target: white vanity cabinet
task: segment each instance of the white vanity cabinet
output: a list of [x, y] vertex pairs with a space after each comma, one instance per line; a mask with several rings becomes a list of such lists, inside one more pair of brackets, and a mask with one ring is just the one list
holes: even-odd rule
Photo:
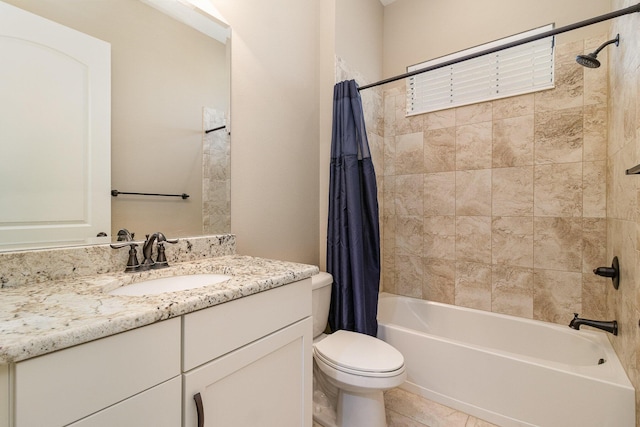
[[[312, 427], [312, 352], [311, 279], [305, 279], [188, 314], [9, 365], [0, 365], [0, 427], [41, 427], [45, 426], [102, 427], [179, 427], [250, 427]], [[201, 412], [197, 412], [195, 394], [201, 397]]]
[[310, 427], [312, 422], [312, 352], [311, 287], [310, 278], [184, 316], [183, 332], [184, 396], [184, 427]]
[[[174, 427], [180, 424], [181, 413], [180, 354], [180, 318], [175, 318], [20, 362], [13, 367], [13, 395], [14, 427], [32, 427], [73, 425], [83, 427], [148, 425]], [[140, 418], [152, 410], [161, 412], [154, 417], [162, 421], [158, 424], [145, 422], [131, 423], [133, 413]], [[111, 422], [115, 420], [127, 420], [125, 424]], [[173, 395], [175, 399], [168, 399], [167, 395]]]

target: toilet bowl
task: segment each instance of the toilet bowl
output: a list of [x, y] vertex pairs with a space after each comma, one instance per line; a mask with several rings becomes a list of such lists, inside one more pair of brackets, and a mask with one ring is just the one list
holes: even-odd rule
[[[340, 330], [328, 335], [323, 334], [327, 321], [330, 301], [332, 278], [330, 274], [322, 272], [312, 278], [313, 291], [312, 296], [313, 306], [314, 334], [313, 355], [315, 364], [314, 375], [322, 378], [314, 378], [314, 396], [328, 396], [336, 416], [326, 417], [326, 407], [323, 412], [316, 403], [314, 410], [314, 419], [326, 427], [387, 427], [384, 404], [383, 391], [401, 385], [406, 378], [404, 359], [400, 352], [388, 344], [372, 336], [354, 332]], [[327, 391], [327, 384], [336, 389]]]

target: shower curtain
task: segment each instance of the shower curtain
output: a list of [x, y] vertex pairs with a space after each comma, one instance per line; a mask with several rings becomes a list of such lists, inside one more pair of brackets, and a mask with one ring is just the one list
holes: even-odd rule
[[380, 273], [380, 244], [376, 177], [370, 154], [364, 121], [361, 98], [354, 80], [338, 83], [334, 88], [334, 101], [330, 172], [328, 229], [327, 244], [327, 271], [333, 275], [333, 283], [329, 321], [332, 331], [343, 329], [375, 336], [377, 332], [377, 308]]

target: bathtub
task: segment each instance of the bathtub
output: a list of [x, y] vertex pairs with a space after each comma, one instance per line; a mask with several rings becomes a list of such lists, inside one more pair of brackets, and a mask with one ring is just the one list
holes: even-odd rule
[[[378, 320], [378, 337], [392, 345], [404, 355], [408, 377], [401, 387], [408, 391], [501, 426], [622, 427], [635, 425], [635, 392], [604, 332], [583, 330], [577, 331], [565, 326], [383, 293], [379, 297]], [[567, 323], [573, 314], [567, 313]]]

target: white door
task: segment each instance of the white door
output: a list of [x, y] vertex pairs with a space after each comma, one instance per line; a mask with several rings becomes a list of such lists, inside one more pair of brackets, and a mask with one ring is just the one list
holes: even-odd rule
[[0, 1], [0, 143], [0, 249], [85, 243], [101, 232], [110, 233], [110, 44], [7, 4]]

